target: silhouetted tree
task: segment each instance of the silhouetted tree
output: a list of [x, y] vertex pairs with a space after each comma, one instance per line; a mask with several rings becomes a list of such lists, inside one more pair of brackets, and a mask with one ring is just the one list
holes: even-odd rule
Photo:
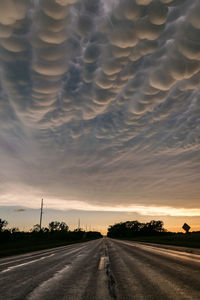
[[33, 231], [35, 232], [39, 232], [40, 230], [40, 225], [39, 224], [35, 224], [33, 227]]
[[14, 227], [10, 229], [10, 232], [13, 234], [21, 231], [19, 229], [18, 227]]
[[142, 232], [145, 233], [150, 234], [154, 233], [163, 232], [164, 230], [163, 226], [163, 222], [159, 220], [160, 221], [151, 220], [153, 221], [148, 222], [145, 224], [144, 225], [142, 229]]
[[59, 230], [59, 228], [60, 222], [56, 221], [53, 221], [49, 223], [49, 229], [51, 232], [54, 231]]
[[68, 225], [64, 222], [53, 221], [49, 223], [49, 229], [51, 232], [54, 231], [68, 231], [69, 228]]
[[166, 231], [163, 227], [163, 222], [159, 220], [159, 221], [152, 220], [152, 221], [145, 223], [141, 223], [137, 221], [128, 221], [115, 224], [111, 226], [109, 226], [107, 235], [109, 236], [107, 237], [131, 237], [141, 235], [149, 235], [156, 234]]
[[0, 218], [0, 231], [1, 233], [8, 224], [8, 222], [7, 221]]
[[49, 232], [49, 228], [47, 227], [42, 227], [42, 231], [45, 233], [48, 233]]
[[68, 225], [64, 222], [60, 222], [59, 229], [62, 231], [68, 231], [69, 229]]

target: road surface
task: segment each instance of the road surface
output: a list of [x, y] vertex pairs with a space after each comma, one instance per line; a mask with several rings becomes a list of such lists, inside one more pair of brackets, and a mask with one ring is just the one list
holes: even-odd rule
[[98, 240], [30, 253], [13, 257], [0, 259], [0, 299], [5, 300], [16, 299], [21, 300], [25, 299], [30, 300], [60, 300], [64, 299], [71, 300], [107, 300], [117, 299], [121, 300], [138, 299], [157, 299], [161, 300], [168, 299], [183, 299], [200, 300], [200, 255], [172, 250], [149, 245], [125, 241], [118, 241], [105, 238]]

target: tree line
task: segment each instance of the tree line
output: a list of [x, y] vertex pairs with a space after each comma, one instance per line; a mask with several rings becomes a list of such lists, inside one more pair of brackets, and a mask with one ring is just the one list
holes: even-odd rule
[[47, 227], [42, 227], [41, 230], [39, 224], [34, 225], [32, 229], [28, 232], [22, 231], [15, 227], [13, 228], [7, 229], [8, 222], [0, 218], [0, 242], [3, 243], [26, 241], [28, 242], [47, 241], [71, 241], [88, 240], [100, 238], [102, 237], [101, 233], [96, 231], [85, 231], [80, 228], [73, 231], [69, 230], [69, 226], [64, 222], [54, 221], [50, 222]]
[[159, 221], [151, 220], [152, 221], [146, 223], [142, 223], [136, 220], [137, 221], [129, 221], [117, 223], [109, 226], [107, 236], [115, 238], [126, 237], [144, 236], [151, 235], [157, 235], [165, 232], [167, 231], [163, 228], [164, 224], [163, 221], [157, 220]]

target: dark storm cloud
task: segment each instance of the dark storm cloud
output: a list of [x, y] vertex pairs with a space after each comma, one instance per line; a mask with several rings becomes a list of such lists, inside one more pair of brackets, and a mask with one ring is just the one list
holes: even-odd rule
[[26, 211], [26, 209], [22, 208], [17, 209], [13, 210], [18, 213]]
[[199, 1], [156, 0], [125, 0], [117, 1], [95, 0], [40, 0], [34, 1], [16, 0], [0, 0], [0, 15], [1, 93], [0, 116], [1, 158], [4, 167], [1, 171], [1, 178], [5, 183], [3, 201], [8, 204], [34, 206], [31, 200], [19, 200], [9, 193], [11, 186], [14, 194], [22, 189], [24, 194], [30, 190], [37, 195], [41, 193], [55, 199], [55, 203], [63, 202], [63, 208], [68, 204], [63, 199], [87, 202], [91, 205], [127, 205], [188, 206], [199, 207], [197, 196], [199, 192], [199, 122], [200, 42]]

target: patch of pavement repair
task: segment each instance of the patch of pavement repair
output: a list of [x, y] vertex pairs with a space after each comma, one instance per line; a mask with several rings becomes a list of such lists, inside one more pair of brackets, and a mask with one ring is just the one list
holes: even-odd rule
[[115, 289], [115, 280], [111, 270], [110, 263], [109, 261], [106, 266], [106, 273], [108, 277], [108, 286], [110, 295], [113, 299], [117, 299]]
[[103, 264], [106, 271], [106, 273], [108, 280], [108, 287], [109, 293], [112, 299], [117, 299], [116, 293], [115, 290], [115, 281], [114, 277], [112, 273], [110, 262], [108, 250], [107, 244], [105, 241], [105, 246], [104, 250], [105, 252], [105, 256], [102, 257], [102, 261], [101, 259], [99, 265], [100, 268]]

